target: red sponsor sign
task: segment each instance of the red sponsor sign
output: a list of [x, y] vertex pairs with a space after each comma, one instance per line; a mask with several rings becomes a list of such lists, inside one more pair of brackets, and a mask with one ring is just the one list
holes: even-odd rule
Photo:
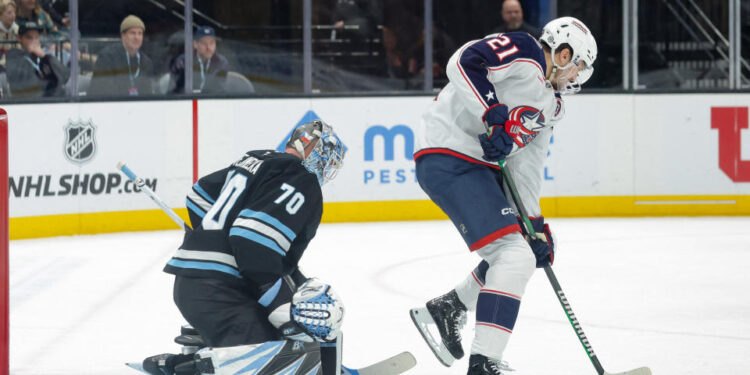
[[750, 182], [750, 160], [741, 160], [741, 129], [748, 129], [748, 107], [711, 107], [711, 129], [718, 129], [719, 135], [719, 167], [733, 182]]

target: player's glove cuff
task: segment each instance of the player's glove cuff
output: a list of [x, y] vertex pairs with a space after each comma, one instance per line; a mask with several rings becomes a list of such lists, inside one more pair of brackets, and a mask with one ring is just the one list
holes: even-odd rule
[[[529, 244], [536, 258], [537, 262], [536, 267], [541, 268], [553, 264], [555, 253], [554, 235], [552, 233], [548, 224], [544, 222], [544, 216], [539, 216], [541, 217], [531, 219], [532, 226], [537, 235], [537, 237], [529, 239]], [[528, 238], [528, 234], [524, 225], [521, 222], [522, 234]]]

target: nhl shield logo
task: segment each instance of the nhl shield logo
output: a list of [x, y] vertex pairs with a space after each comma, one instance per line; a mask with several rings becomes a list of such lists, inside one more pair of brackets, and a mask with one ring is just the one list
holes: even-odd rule
[[65, 128], [65, 136], [64, 153], [67, 159], [74, 163], [81, 164], [87, 162], [94, 156], [96, 151], [95, 136], [95, 127], [92, 121], [85, 122], [80, 120], [76, 122], [69, 120]]

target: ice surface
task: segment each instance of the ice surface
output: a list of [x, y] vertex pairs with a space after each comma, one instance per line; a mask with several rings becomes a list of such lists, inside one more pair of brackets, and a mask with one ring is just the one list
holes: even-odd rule
[[[750, 218], [549, 219], [558, 238], [559, 252], [554, 269], [601, 362], [608, 371], [617, 372], [649, 365], [655, 374], [750, 374]], [[11, 373], [17, 375], [44, 374], [137, 374], [123, 364], [151, 355], [179, 350], [172, 341], [183, 321], [172, 301], [172, 277], [160, 271], [182, 239], [180, 230], [12, 241], [10, 251]], [[480, 259], [469, 252], [449, 221], [322, 225], [303, 258], [303, 271], [333, 284], [346, 303], [344, 362], [348, 367], [359, 367], [407, 349], [416, 355], [419, 365], [408, 374], [466, 374], [466, 357], [448, 369], [439, 364], [412, 325], [407, 310], [449, 290], [471, 270]], [[595, 373], [555, 297], [543, 272], [539, 269], [528, 286], [505, 358], [518, 371], [514, 374], [557, 375]], [[472, 335], [472, 319], [464, 332], [464, 347], [468, 351]]]

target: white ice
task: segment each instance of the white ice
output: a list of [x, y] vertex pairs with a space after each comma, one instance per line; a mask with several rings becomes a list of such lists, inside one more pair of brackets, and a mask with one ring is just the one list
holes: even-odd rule
[[[750, 217], [723, 218], [549, 219], [558, 238], [559, 252], [554, 269], [604, 368], [613, 373], [647, 365], [658, 375], [721, 374], [750, 374]], [[182, 238], [177, 230], [13, 241], [10, 250], [10, 371], [14, 375], [41, 374], [136, 374], [123, 365], [150, 355], [179, 350], [172, 340], [184, 322], [172, 301], [172, 277], [160, 271]], [[412, 325], [407, 310], [449, 290], [473, 268], [480, 258], [470, 253], [449, 221], [322, 225], [303, 258], [303, 270], [332, 284], [346, 302], [344, 364], [356, 368], [407, 349], [416, 356], [419, 365], [407, 374], [466, 374], [467, 357], [448, 368], [439, 364]], [[522, 302], [520, 314], [505, 357], [519, 374], [551, 375], [596, 374], [541, 269], [533, 276]], [[468, 351], [473, 334], [471, 320], [464, 332], [464, 347]]]

